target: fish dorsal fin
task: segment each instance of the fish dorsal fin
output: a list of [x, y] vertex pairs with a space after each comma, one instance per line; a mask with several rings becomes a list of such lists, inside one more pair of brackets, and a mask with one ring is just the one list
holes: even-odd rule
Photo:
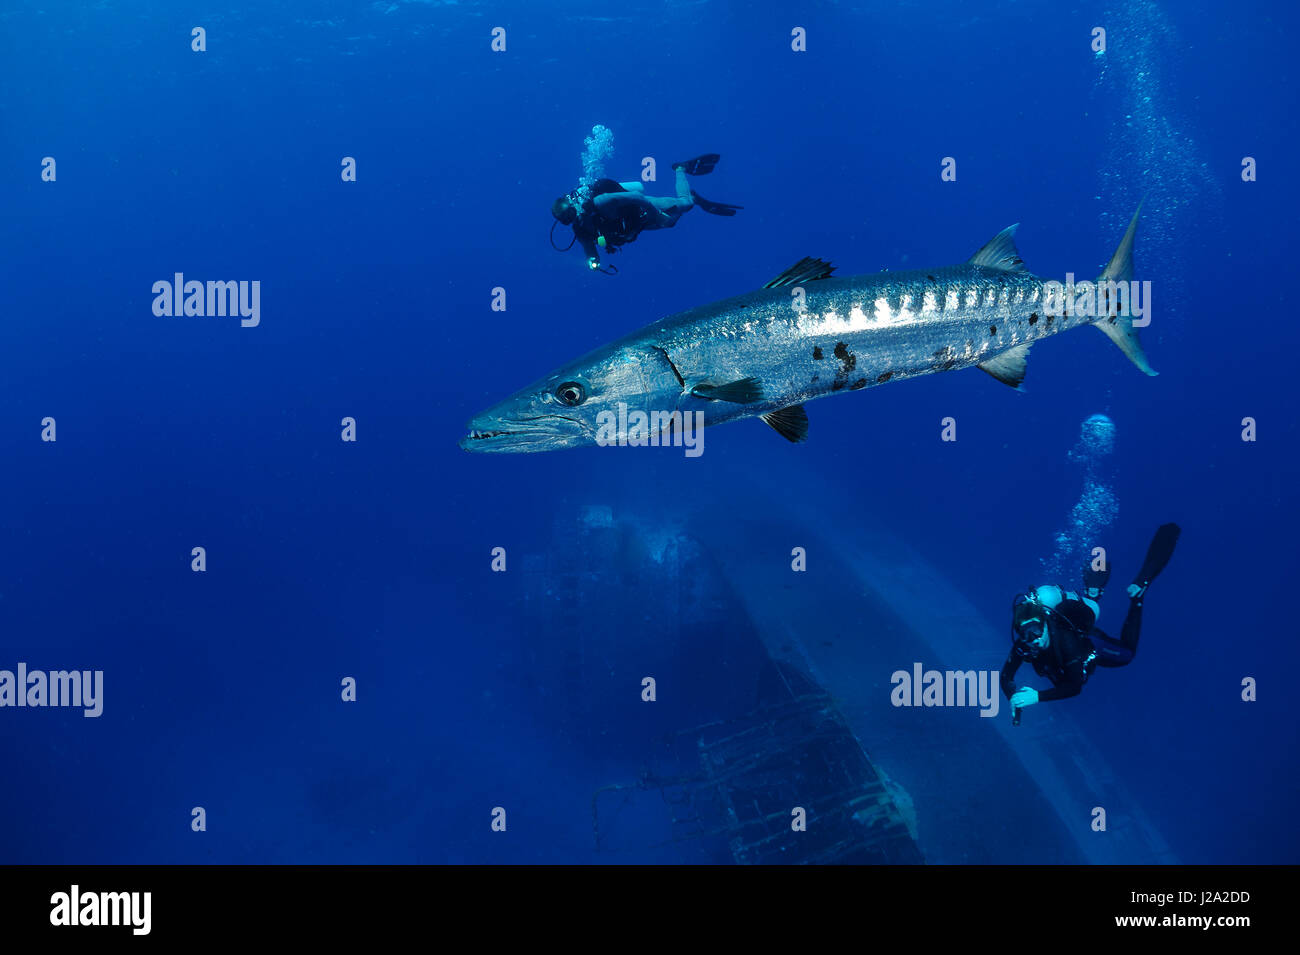
[[802, 404], [797, 404], [762, 415], [761, 419], [783, 437], [792, 443], [801, 443], [806, 440], [808, 429], [808, 417]]
[[796, 285], [803, 282], [825, 279], [829, 277], [834, 269], [833, 265], [818, 258], [812, 257], [805, 257], [762, 286], [764, 290]]
[[1027, 359], [1032, 343], [1024, 343], [976, 366], [1000, 381], [1019, 390], [1025, 376]]
[[997, 234], [968, 260], [968, 264], [1011, 272], [1022, 272], [1027, 271], [1014, 242], [1014, 235], [1020, 223], [1015, 223]]

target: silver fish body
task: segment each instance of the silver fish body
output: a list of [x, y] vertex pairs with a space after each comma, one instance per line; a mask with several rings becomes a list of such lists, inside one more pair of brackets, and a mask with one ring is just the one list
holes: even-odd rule
[[[472, 420], [461, 447], [480, 452], [529, 452], [602, 443], [611, 436], [609, 421], [618, 421], [613, 437], [624, 438], [632, 414], [697, 416], [706, 426], [759, 416], [792, 441], [802, 440], [808, 424], [802, 406], [810, 400], [934, 373], [978, 366], [1011, 385], [1019, 386], [1030, 345], [1083, 324], [1097, 324], [1143, 371], [1153, 375], [1128, 316], [1080, 314], [1060, 309], [1060, 299], [1049, 301], [1047, 282], [1025, 269], [1013, 242], [1014, 226], [998, 234], [966, 264], [935, 269], [830, 278], [787, 271], [769, 287], [669, 316], [565, 365]], [[1137, 213], [1100, 281], [1129, 282]]]
[[844, 391], [853, 391], [922, 375], [976, 366], [1014, 347], [1035, 341], [1090, 321], [1086, 316], [1050, 316], [1043, 307], [1044, 280], [1026, 272], [1005, 272], [968, 264], [938, 269], [827, 279], [807, 284], [802, 307], [796, 309], [789, 288], [763, 290], [684, 312], [643, 329], [636, 336], [664, 350], [687, 384], [700, 381], [732, 381], [751, 376], [761, 381], [762, 401], [738, 404], [688, 396], [710, 424], [750, 417]]

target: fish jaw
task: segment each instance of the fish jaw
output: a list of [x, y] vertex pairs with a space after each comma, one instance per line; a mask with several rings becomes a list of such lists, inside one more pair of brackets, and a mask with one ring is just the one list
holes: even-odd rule
[[594, 443], [594, 438], [580, 422], [555, 414], [535, 415], [520, 417], [498, 412], [494, 409], [470, 419], [468, 434], [460, 439], [460, 448], [473, 453], [533, 453], [585, 446]]

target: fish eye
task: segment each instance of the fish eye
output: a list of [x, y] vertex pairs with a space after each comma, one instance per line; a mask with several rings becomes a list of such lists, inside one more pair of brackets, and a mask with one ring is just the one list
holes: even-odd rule
[[573, 406], [581, 405], [586, 399], [586, 391], [580, 382], [568, 381], [559, 385], [555, 391], [556, 398], [566, 405]]

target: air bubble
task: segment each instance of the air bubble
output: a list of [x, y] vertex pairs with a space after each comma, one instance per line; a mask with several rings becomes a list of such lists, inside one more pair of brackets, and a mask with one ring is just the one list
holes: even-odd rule
[[605, 161], [614, 154], [614, 134], [610, 129], [598, 124], [593, 127], [590, 135], [585, 138], [582, 159], [583, 172], [579, 182], [578, 191], [585, 198], [590, 192], [590, 188], [594, 182], [604, 176]]
[[1067, 454], [1068, 460], [1082, 472], [1083, 486], [1079, 500], [1071, 510], [1066, 528], [1055, 533], [1053, 554], [1040, 562], [1048, 578], [1069, 586], [1075, 585], [1078, 576], [1091, 559], [1092, 548], [1098, 546], [1103, 532], [1118, 516], [1119, 504], [1110, 480], [1110, 468], [1107, 460], [1114, 451], [1116, 428], [1112, 419], [1102, 414], [1094, 414], [1081, 422], [1079, 439]]

